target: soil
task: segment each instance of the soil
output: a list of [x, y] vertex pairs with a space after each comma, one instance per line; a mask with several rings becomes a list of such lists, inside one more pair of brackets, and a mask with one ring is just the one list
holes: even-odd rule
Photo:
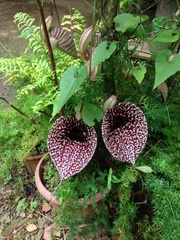
[[[55, 240], [68, 240], [67, 236], [68, 234], [68, 227], [56, 228], [53, 223], [53, 219], [57, 213], [55, 211], [40, 195], [37, 190], [34, 181], [34, 176], [29, 174], [25, 168], [20, 174], [16, 169], [13, 170], [12, 175], [12, 179], [8, 184], [4, 184], [1, 180], [0, 183], [1, 186], [0, 191], [0, 239], [4, 239], [9, 240], [13, 239], [22, 240], [50, 240], [52, 233]], [[88, 240], [111, 240], [102, 228], [102, 234], [97, 237], [88, 238]], [[74, 240], [87, 240], [84, 238], [74, 237]], [[32, 202], [37, 203], [37, 206], [33, 207]]]

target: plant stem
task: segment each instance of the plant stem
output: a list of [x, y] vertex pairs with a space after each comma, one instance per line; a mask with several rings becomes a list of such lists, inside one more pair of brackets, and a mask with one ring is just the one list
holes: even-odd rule
[[16, 107], [8, 102], [8, 100], [2, 97], [0, 97], [0, 99], [2, 99], [4, 101], [10, 106], [22, 115], [24, 116], [33, 122], [37, 124], [43, 125], [42, 124], [42, 123], [36, 119], [30, 116]]
[[55, 64], [54, 57], [50, 41], [47, 28], [46, 25], [44, 14], [40, 1], [41, 0], [36, 0], [40, 14], [42, 24], [43, 28], [44, 34], [45, 39], [48, 51], [51, 65], [51, 68], [53, 72], [54, 86], [58, 86], [58, 82], [57, 77]]

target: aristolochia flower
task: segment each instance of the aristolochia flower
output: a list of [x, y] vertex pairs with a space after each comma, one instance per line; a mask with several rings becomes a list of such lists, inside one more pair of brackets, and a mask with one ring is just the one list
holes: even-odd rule
[[139, 107], [129, 102], [123, 102], [112, 108], [108, 109], [105, 113], [102, 124], [102, 136], [105, 144], [107, 148], [112, 155], [119, 160], [123, 162], [127, 162], [135, 164], [136, 159], [144, 148], [147, 139], [148, 131], [147, 124], [145, 116]]
[[48, 137], [48, 149], [50, 156], [56, 167], [60, 175], [61, 181], [69, 177], [74, 175], [82, 170], [88, 163], [92, 157], [95, 151], [97, 144], [97, 137], [95, 129], [92, 127], [88, 126], [81, 121], [76, 120], [73, 116], [62, 116], [56, 120], [53, 126], [53, 129], [49, 132]]

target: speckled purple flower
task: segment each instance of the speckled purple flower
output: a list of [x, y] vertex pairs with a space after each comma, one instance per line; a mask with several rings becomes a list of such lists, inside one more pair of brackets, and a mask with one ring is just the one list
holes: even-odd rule
[[110, 153], [117, 159], [123, 162], [127, 162], [135, 164], [136, 159], [139, 155], [143, 149], [147, 140], [148, 131], [147, 124], [145, 116], [139, 107], [129, 102], [123, 102], [112, 108], [108, 109], [105, 113], [102, 124], [102, 136], [105, 144]]
[[58, 119], [54, 122], [53, 128], [48, 135], [48, 149], [50, 156], [56, 167], [60, 175], [61, 181], [66, 179], [69, 177], [74, 175], [82, 170], [88, 163], [92, 157], [95, 151], [97, 144], [97, 137], [95, 129], [86, 125], [81, 121], [76, 120], [73, 116], [63, 116]]

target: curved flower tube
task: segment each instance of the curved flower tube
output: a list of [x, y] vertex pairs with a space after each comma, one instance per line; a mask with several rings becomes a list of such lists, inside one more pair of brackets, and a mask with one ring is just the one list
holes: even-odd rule
[[147, 140], [148, 133], [148, 129], [146, 120], [145, 116], [139, 107], [129, 102], [123, 102], [112, 108], [108, 109], [105, 113], [102, 124], [102, 134], [103, 140], [107, 148], [112, 155], [117, 159], [123, 162], [127, 162], [135, 164], [136, 159], [139, 155], [143, 149]]
[[63, 116], [58, 118], [53, 125], [53, 129], [49, 132], [48, 137], [48, 149], [50, 156], [58, 171], [59, 172], [61, 181], [65, 180], [69, 177], [74, 175], [82, 170], [88, 163], [91, 159], [95, 151], [97, 144], [97, 137], [96, 132], [94, 128], [86, 125], [83, 121], [79, 121], [74, 118], [76, 117], [68, 116]]

